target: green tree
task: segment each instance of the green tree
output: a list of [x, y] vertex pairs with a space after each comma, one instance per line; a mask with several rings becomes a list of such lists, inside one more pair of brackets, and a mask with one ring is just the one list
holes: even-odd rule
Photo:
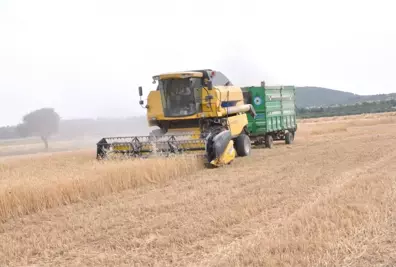
[[50, 136], [57, 133], [59, 129], [60, 116], [55, 112], [53, 108], [44, 108], [33, 111], [27, 114], [23, 117], [23, 123], [18, 125], [19, 133], [23, 136], [40, 136], [45, 145], [45, 149], [48, 149], [48, 140]]

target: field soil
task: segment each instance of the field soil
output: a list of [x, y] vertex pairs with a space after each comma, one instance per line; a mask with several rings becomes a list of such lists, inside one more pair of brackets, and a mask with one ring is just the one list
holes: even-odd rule
[[237, 158], [230, 166], [214, 169], [205, 169], [199, 160], [191, 158], [158, 159], [101, 163], [96, 162], [94, 151], [65, 152], [3, 159], [0, 163], [0, 266], [309, 266], [396, 266], [396, 142], [396, 113], [301, 120], [293, 145], [278, 142], [273, 149], [254, 149], [250, 157]]

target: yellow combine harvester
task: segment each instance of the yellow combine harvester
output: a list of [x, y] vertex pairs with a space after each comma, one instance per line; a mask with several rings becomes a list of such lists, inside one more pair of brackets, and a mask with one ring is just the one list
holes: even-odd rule
[[[146, 105], [140, 99], [140, 105], [147, 109], [148, 126], [156, 126], [160, 128], [153, 131], [148, 136], [114, 137], [103, 138], [97, 144], [97, 158], [102, 159], [108, 157], [109, 153], [121, 153], [128, 156], [140, 157], [145, 154], [160, 153], [182, 153], [190, 151], [205, 151], [205, 155], [209, 163], [214, 166], [219, 166], [230, 163], [237, 156], [246, 156], [250, 154], [251, 144], [247, 131], [248, 120], [247, 115], [248, 111], [254, 118], [256, 113], [252, 105], [244, 103], [243, 93], [240, 87], [234, 86], [226, 76], [220, 72], [209, 69], [198, 70], [161, 74], [153, 77], [153, 84], [158, 83], [156, 90], [149, 93]], [[139, 87], [139, 96], [143, 96], [142, 87]]]

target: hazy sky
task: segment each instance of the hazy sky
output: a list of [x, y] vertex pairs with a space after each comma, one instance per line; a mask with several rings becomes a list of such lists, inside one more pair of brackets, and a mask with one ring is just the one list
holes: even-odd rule
[[284, 84], [321, 86], [363, 94], [396, 92], [396, 17], [394, 13], [396, 4], [391, 1], [304, 1], [230, 0], [226, 1], [204, 0], [197, 1], [179, 0], [147, 0], [143, 1], [121, 0], [0, 0], [0, 125], [17, 124], [25, 113], [41, 107], [54, 107], [63, 118], [107, 116], [130, 116], [144, 114], [144, 110], [138, 105], [138, 86], [143, 85], [146, 95], [151, 86], [151, 76], [163, 72], [202, 68], [212, 68], [222, 70], [235, 84], [246, 85], [259, 84], [261, 80], [266, 80], [267, 84]]

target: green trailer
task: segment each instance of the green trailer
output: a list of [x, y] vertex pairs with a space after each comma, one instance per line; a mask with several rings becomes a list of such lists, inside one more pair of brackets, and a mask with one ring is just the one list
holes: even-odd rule
[[285, 140], [285, 144], [291, 144], [294, 140], [295, 134], [297, 130], [295, 96], [295, 86], [266, 86], [263, 81], [260, 86], [243, 87], [244, 100], [246, 104], [252, 104], [257, 114], [258, 115], [254, 118], [248, 113], [248, 133], [250, 138], [254, 145], [259, 145], [264, 143], [267, 148], [272, 148], [274, 140]]

